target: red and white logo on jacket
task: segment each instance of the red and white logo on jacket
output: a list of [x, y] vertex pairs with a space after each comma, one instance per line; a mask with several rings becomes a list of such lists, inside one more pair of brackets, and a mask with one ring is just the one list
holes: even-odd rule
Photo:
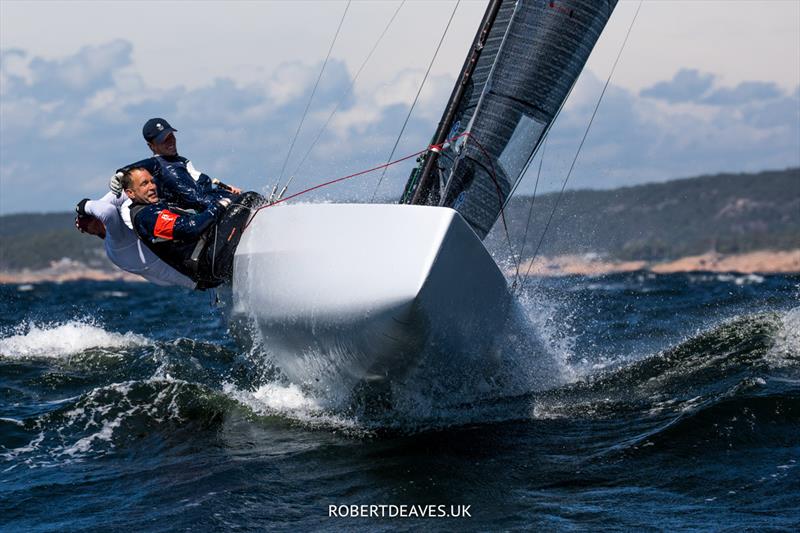
[[161, 211], [158, 215], [154, 230], [154, 236], [160, 238], [169, 240], [173, 240], [173, 231], [176, 221], [180, 216], [166, 209]]

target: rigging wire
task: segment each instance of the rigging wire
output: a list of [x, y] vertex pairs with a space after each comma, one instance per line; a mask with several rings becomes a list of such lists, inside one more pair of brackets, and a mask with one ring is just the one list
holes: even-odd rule
[[349, 86], [336, 105], [319, 131], [292, 175], [292, 177], [297, 174], [314, 148], [344, 100], [351, 92], [359, 76], [396, 18], [399, 12], [406, 2], [406, 0], [403, 0], [397, 8], [374, 44], [372, 48], [354, 76]]
[[470, 156], [470, 160], [475, 164], [480, 165], [491, 178], [495, 186], [500, 206], [499, 214], [504, 230], [512, 260], [518, 268], [518, 261], [513, 249], [513, 245], [506, 218], [504, 209], [505, 205], [503, 201], [502, 189], [498, 181], [492, 158], [488, 152], [470, 131], [466, 131], [445, 142], [451, 142], [459, 138], [464, 137], [468, 140], [472, 140], [489, 163], [489, 168], [476, 158]]
[[[455, 5], [441, 37], [433, 55], [414, 99], [412, 103], [402, 126], [400, 132], [388, 157], [387, 162], [391, 161], [409, 121], [411, 115], [417, 103], [422, 90], [428, 78], [430, 72], [453, 19], [461, 0], [458, 0]], [[370, 202], [374, 201], [375, 197], [384, 178], [388, 167], [384, 167], [377, 184], [373, 192]]]
[[[522, 238], [522, 242], [518, 256], [519, 260], [517, 264], [514, 280], [512, 284], [512, 290], [514, 290], [519, 280], [521, 264], [531, 220], [542, 169], [545, 152], [546, 151], [547, 139], [545, 138], [542, 147], [540, 159], [534, 189], [532, 196], [528, 215], [524, 233]], [[527, 169], [522, 172], [524, 173]]]
[[642, 5], [643, 0], [640, 0], [639, 4], [630, 24], [622, 44], [614, 62], [611, 70], [602, 90], [580, 143], [571, 164], [544, 228], [528, 267], [525, 277], [519, 285], [519, 290], [521, 291], [534, 263], [564, 192], [567, 184], [589, 132], [592, 124], [621, 56], [629, 37]]
[[278, 182], [282, 181], [285, 170], [296, 142], [309, 110], [332, 52], [335, 43], [338, 37], [347, 13], [351, 4], [352, 0], [348, 0], [346, 6], [339, 23], [322, 66], [300, 120], [280, 171]]
[[441, 150], [444, 143], [452, 142], [457, 139], [470, 134], [466, 132], [447, 140], [438, 145], [430, 145], [423, 149], [416, 152], [386, 163], [364, 170], [341, 177], [329, 180], [293, 194], [285, 198], [279, 198], [273, 202], [266, 203], [257, 208], [245, 226], [243, 230], [247, 228], [258, 213], [265, 209], [306, 194], [321, 188], [325, 187], [379, 170], [392, 165], [398, 164], [409, 159], [416, 157], [431, 150]]
[[257, 208], [243, 229], [243, 231], [247, 229], [252, 222], [256, 215], [265, 209], [288, 201], [318, 189], [325, 187], [379, 170], [388, 166], [396, 164], [419, 156], [434, 147], [432, 145], [424, 149], [403, 157], [369, 169], [364, 170], [341, 177], [329, 180], [293, 194], [285, 198], [280, 198], [273, 202], [264, 204]]

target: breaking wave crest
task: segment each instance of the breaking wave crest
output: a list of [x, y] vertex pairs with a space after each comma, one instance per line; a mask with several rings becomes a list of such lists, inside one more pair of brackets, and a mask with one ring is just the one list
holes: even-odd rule
[[785, 371], [800, 364], [800, 308], [784, 313], [771, 313], [738, 317], [700, 333], [662, 352], [614, 369], [606, 369], [568, 386], [531, 398], [531, 417], [535, 420], [581, 420], [600, 424], [623, 419], [624, 425], [616, 431], [628, 435], [607, 449], [608, 453], [648, 453], [688, 446], [699, 439], [709, 444], [709, 449], [726, 448], [744, 443], [768, 442], [800, 423], [800, 380]]
[[51, 402], [46, 413], [23, 420], [0, 418], [0, 428], [5, 436], [4, 445], [0, 450], [0, 457], [30, 466], [50, 466], [105, 455], [132, 442], [156, 434], [162, 439], [174, 439], [177, 432], [190, 430], [194, 427], [212, 425], [219, 421], [227, 403], [226, 399], [202, 386], [173, 379], [153, 378], [147, 380], [115, 383], [95, 388], [77, 397]]
[[82, 321], [72, 320], [64, 323], [48, 324], [27, 324], [13, 335], [0, 339], [0, 357], [17, 358], [62, 358], [94, 349], [112, 349], [147, 345], [150, 341], [145, 337], [129, 332], [124, 334], [107, 331], [94, 323]]

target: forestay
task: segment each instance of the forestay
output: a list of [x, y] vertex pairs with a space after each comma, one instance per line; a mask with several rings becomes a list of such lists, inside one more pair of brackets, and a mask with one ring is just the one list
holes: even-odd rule
[[575, 82], [616, 5], [616, 0], [580, 0], [566, 1], [518, 0], [501, 3], [465, 92], [457, 107], [445, 138], [457, 140], [444, 147], [438, 161], [441, 171], [429, 195], [417, 202], [452, 207], [458, 211], [481, 238], [485, 237], [497, 219], [515, 183], [540, 144]]

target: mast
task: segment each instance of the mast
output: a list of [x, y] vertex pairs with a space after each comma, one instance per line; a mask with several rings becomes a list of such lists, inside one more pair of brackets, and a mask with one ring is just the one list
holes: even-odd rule
[[[464, 62], [459, 79], [452, 92], [445, 111], [435, 133], [431, 145], [438, 146], [445, 142], [455, 116], [478, 61], [503, 0], [491, 0], [485, 12], [481, 23], [472, 44], [471, 50]], [[406, 186], [406, 191], [400, 203], [421, 204], [427, 204], [435, 178], [434, 171], [439, 154], [439, 150], [429, 149], [426, 153], [420, 171], [419, 167], [413, 171]], [[413, 191], [413, 197], [409, 200], [406, 195]], [[418, 175], [418, 180], [414, 183]]]

